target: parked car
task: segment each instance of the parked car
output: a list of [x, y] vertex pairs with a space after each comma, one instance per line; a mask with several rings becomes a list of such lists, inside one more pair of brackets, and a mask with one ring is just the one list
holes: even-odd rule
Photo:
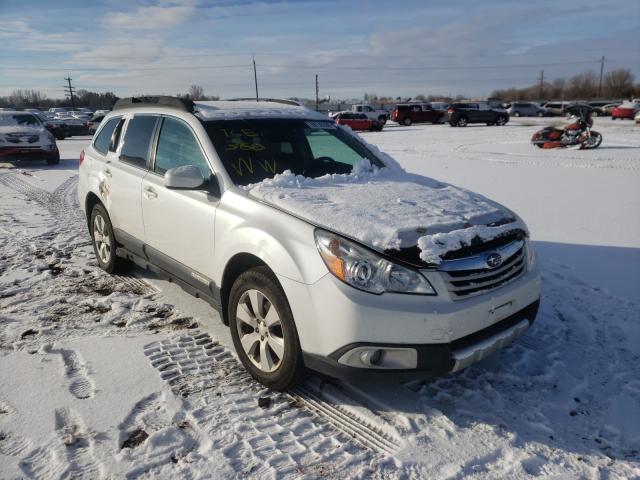
[[354, 130], [381, 131], [384, 126], [384, 122], [370, 119], [364, 114], [348, 112], [338, 112], [332, 118], [340, 125], [346, 125]]
[[[192, 102], [175, 98], [157, 97], [119, 100], [101, 124], [92, 141], [80, 155], [78, 198], [87, 221], [98, 265], [109, 273], [126, 268], [130, 260], [176, 282], [189, 292], [212, 303], [228, 326], [240, 361], [254, 378], [273, 389], [285, 389], [302, 377], [305, 367], [343, 378], [362, 378], [370, 373], [391, 378], [422, 377], [463, 369], [520, 336], [536, 318], [540, 294], [540, 274], [524, 224], [513, 212], [477, 194], [402, 171], [392, 161], [353, 133], [339, 128], [324, 115], [301, 107], [268, 102]], [[439, 247], [420, 251], [418, 244], [432, 225], [437, 225]], [[399, 227], [401, 243], [378, 243], [376, 231], [386, 232]], [[367, 229], [359, 228], [362, 216], [367, 218]]]
[[628, 102], [624, 102], [617, 107], [613, 108], [611, 115], [612, 120], [619, 119], [633, 119], [638, 111], [640, 111], [640, 103]]
[[59, 163], [60, 157], [55, 138], [45, 127], [37, 116], [29, 112], [17, 111], [1, 111], [0, 116], [0, 159], [9, 161], [32, 160], [44, 160], [50, 165]]
[[57, 140], [61, 140], [66, 138], [71, 135], [65, 123], [51, 116], [47, 116], [45, 113], [41, 112], [36, 114], [35, 114], [39, 119], [45, 127], [48, 130], [52, 133]]
[[442, 110], [434, 109], [429, 103], [409, 103], [405, 104], [397, 104], [391, 115], [391, 119], [401, 125], [408, 126], [414, 123], [441, 123], [444, 113]]
[[522, 116], [535, 116], [542, 117], [548, 115], [547, 110], [543, 108], [538, 104], [533, 102], [514, 102], [506, 110], [509, 115], [517, 117]]
[[93, 116], [92, 116], [90, 120], [87, 122], [87, 126], [88, 132], [89, 134], [93, 135], [97, 129], [100, 123], [104, 118], [105, 114], [97, 114]]
[[541, 107], [545, 108], [551, 116], [567, 116], [567, 108], [571, 106], [573, 102], [566, 101], [562, 101], [558, 102], [554, 101], [552, 102], [548, 102]]
[[81, 136], [89, 134], [88, 119], [84, 118], [80, 118], [70, 115], [57, 113], [53, 119], [60, 122], [65, 125], [67, 136]]
[[598, 100], [594, 101], [585, 102], [589, 105], [595, 109], [592, 112], [592, 116], [606, 116], [608, 115], [604, 108], [612, 103], [612, 100]]
[[496, 125], [501, 126], [506, 124], [509, 120], [509, 115], [507, 111], [501, 108], [494, 108], [485, 102], [466, 102], [462, 103], [452, 103], [447, 111], [446, 121], [452, 126], [465, 127], [471, 123], [485, 123], [488, 125]]
[[611, 116], [613, 109], [617, 107], [622, 103], [620, 102], [616, 102], [618, 103], [613, 103], [607, 104], [602, 107], [601, 106], [602, 115], [605, 116]]

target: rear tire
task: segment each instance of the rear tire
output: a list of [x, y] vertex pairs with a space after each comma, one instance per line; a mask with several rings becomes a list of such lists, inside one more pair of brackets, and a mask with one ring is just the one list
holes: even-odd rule
[[514, 112], [513, 116], [518, 117], [522, 116], [521, 115], [520, 112], [516, 111], [517, 112]]
[[466, 117], [462, 116], [457, 120], [456, 125], [456, 126], [461, 127], [466, 127], [468, 124], [468, 120]]
[[285, 294], [272, 272], [266, 267], [258, 267], [246, 271], [237, 278], [230, 291], [228, 307], [228, 315], [233, 343], [239, 358], [250, 375], [259, 382], [274, 390], [284, 391], [299, 381], [305, 369], [298, 337], [293, 316]]
[[411, 126], [412, 124], [412, 119], [410, 117], [406, 117], [403, 121], [403, 125], [407, 126]]
[[121, 258], [116, 255], [116, 242], [109, 216], [104, 207], [100, 204], [96, 204], [93, 208], [90, 219], [89, 227], [95, 255], [99, 265], [102, 269], [109, 273], [114, 273], [126, 271], [130, 267], [130, 262], [126, 259]]
[[58, 153], [52, 158], [48, 158], [46, 161], [48, 165], [54, 165], [59, 164], [60, 160], [60, 154]]
[[539, 112], [535, 115], [538, 117], [543, 117], [544, 115], [544, 113], [543, 112]]

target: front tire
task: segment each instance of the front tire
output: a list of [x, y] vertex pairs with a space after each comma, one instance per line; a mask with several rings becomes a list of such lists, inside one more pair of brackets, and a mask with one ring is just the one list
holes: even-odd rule
[[116, 243], [112, 225], [106, 209], [101, 204], [96, 204], [93, 208], [90, 219], [90, 232], [95, 255], [99, 265], [102, 269], [109, 273], [115, 273], [125, 271], [130, 265], [128, 260], [116, 256]]
[[254, 379], [272, 389], [282, 391], [294, 385], [300, 378], [304, 370], [301, 350], [293, 316], [284, 292], [271, 271], [266, 267], [258, 267], [242, 273], [233, 284], [229, 296], [228, 311], [231, 334], [236, 351], [244, 367]]
[[507, 122], [507, 118], [501, 115], [496, 118], [496, 120], [495, 124], [499, 126], [504, 126]]

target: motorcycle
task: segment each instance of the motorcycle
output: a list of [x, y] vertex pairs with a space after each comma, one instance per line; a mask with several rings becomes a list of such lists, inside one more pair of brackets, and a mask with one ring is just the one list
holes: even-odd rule
[[593, 126], [592, 113], [594, 109], [587, 105], [575, 105], [566, 110], [577, 118], [577, 120], [561, 129], [553, 126], [544, 128], [535, 133], [531, 139], [532, 144], [540, 148], [548, 149], [553, 148], [578, 147], [580, 149], [593, 149], [599, 147], [602, 141], [602, 136], [599, 132], [590, 129]]

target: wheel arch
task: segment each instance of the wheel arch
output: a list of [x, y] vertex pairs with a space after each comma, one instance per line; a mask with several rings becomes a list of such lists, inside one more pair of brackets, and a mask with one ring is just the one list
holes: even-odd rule
[[236, 253], [226, 264], [222, 275], [222, 279], [220, 287], [220, 299], [222, 318], [224, 324], [229, 326], [228, 309], [228, 301], [230, 292], [233, 285], [237, 278], [243, 273], [250, 269], [258, 267], [267, 267], [278, 284], [277, 277], [272, 269], [261, 259], [257, 256], [250, 253]]
[[89, 192], [85, 199], [85, 211], [87, 223], [87, 226], [90, 227], [90, 223], [91, 215], [93, 209], [96, 204], [101, 204], [106, 211], [105, 206], [98, 196], [94, 192]]

